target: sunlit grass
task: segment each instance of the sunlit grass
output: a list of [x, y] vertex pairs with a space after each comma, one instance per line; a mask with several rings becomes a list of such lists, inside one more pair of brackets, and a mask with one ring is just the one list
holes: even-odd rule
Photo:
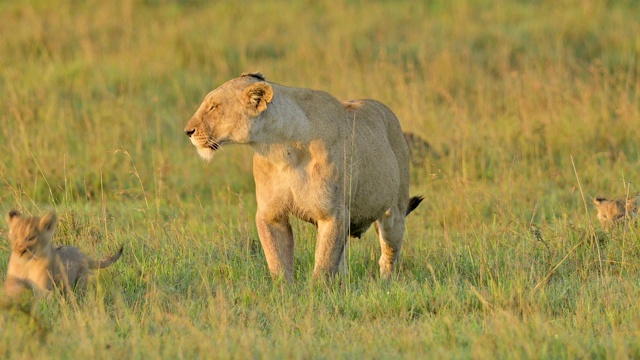
[[[76, 301], [53, 296], [26, 312], [2, 308], [0, 315], [0, 356], [7, 358], [113, 357], [422, 358], [631, 358], [640, 356], [639, 327], [640, 263], [639, 229], [631, 223], [606, 234], [595, 221], [591, 198], [639, 192], [640, 161], [639, 20], [640, 9], [635, 1], [489, 2], [470, 1], [398, 2], [328, 1], [260, 2], [152, 1], [0, 1], [0, 138], [0, 211], [16, 208], [35, 215], [54, 208], [60, 219], [55, 242], [78, 246], [93, 257], [105, 257], [124, 244], [122, 260], [93, 277], [88, 293]], [[314, 284], [311, 280], [316, 229], [296, 220], [296, 283], [288, 287], [271, 280], [253, 222], [255, 201], [250, 148], [226, 147], [209, 163], [202, 162], [181, 131], [205, 94], [228, 79], [256, 69], [280, 84], [326, 90], [339, 98], [373, 97], [391, 106], [405, 129], [426, 138], [437, 154], [412, 167], [412, 194], [423, 194], [427, 200], [409, 217], [397, 280], [388, 284], [378, 280], [379, 245], [372, 232], [351, 243], [349, 275], [331, 284]], [[9, 249], [6, 240], [0, 245], [0, 273], [5, 273]], [[0, 227], [0, 237], [6, 239], [6, 225]]]

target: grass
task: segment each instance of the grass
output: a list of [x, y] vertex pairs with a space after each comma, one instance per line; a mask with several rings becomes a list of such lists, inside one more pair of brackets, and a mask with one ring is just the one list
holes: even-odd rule
[[[77, 302], [55, 296], [40, 303], [28, 314], [12, 309], [0, 310], [0, 356], [7, 358], [131, 357], [136, 358], [399, 358], [640, 358], [640, 268], [639, 228], [627, 225], [606, 234], [595, 221], [591, 197], [636, 194], [640, 175], [640, 84], [638, 3], [631, 1], [443, 1], [421, 2], [305, 1], [282, 2], [102, 1], [0, 1], [0, 111], [2, 155], [0, 165], [0, 212], [16, 208], [34, 215], [54, 208], [61, 217], [55, 242], [75, 245], [95, 257], [105, 257], [124, 243], [124, 258], [92, 279], [89, 292]], [[202, 162], [181, 131], [205, 94], [227, 79], [258, 69], [269, 79], [282, 84], [326, 90], [340, 98], [370, 97], [383, 101], [395, 111], [405, 129], [426, 138], [439, 155], [412, 167], [412, 194], [424, 194], [427, 200], [409, 218], [398, 278], [390, 284], [378, 281], [379, 246], [372, 232], [351, 244], [349, 276], [324, 286], [311, 283], [315, 229], [302, 222], [293, 222], [296, 239], [296, 283], [288, 287], [270, 279], [253, 222], [255, 207], [250, 148], [228, 147], [209, 163]], [[0, 272], [5, 272], [9, 251], [6, 240], [0, 246]], [[3, 224], [0, 237], [8, 238]]]

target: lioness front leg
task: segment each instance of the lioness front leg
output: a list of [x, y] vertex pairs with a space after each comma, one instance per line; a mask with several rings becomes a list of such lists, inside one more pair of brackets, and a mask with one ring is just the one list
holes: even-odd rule
[[258, 213], [256, 216], [256, 225], [263, 250], [267, 261], [268, 267], [273, 277], [283, 276], [289, 282], [293, 282], [294, 247], [293, 232], [287, 217], [276, 220], [268, 220]]
[[334, 275], [338, 272], [340, 263], [343, 258], [343, 253], [347, 239], [346, 234], [345, 224], [343, 220], [335, 219], [328, 219], [330, 220], [318, 221], [318, 235], [315, 254], [315, 264], [313, 274], [314, 278], [326, 275]]

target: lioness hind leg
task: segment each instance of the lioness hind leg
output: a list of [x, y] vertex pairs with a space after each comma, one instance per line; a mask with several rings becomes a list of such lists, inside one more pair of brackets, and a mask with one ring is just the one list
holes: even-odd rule
[[390, 210], [381, 218], [376, 221], [376, 227], [378, 234], [381, 247], [381, 256], [379, 260], [380, 272], [381, 278], [386, 279], [391, 277], [395, 263], [398, 258], [402, 243], [405, 221], [404, 213], [395, 208]]

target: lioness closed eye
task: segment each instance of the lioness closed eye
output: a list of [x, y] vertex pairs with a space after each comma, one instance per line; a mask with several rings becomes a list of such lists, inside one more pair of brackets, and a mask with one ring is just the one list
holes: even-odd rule
[[208, 94], [185, 128], [185, 132], [202, 158], [211, 159], [219, 148], [228, 144], [247, 144], [254, 148], [253, 166], [257, 203], [256, 224], [269, 269], [274, 276], [282, 275], [289, 281], [293, 280], [294, 240], [288, 216], [293, 215], [316, 225], [318, 230], [313, 276], [332, 274], [343, 268], [348, 236], [360, 237], [375, 221], [382, 251], [379, 263], [382, 278], [390, 277], [401, 247], [406, 215], [420, 203], [421, 197], [409, 198], [409, 173], [410, 151], [397, 118], [389, 108], [376, 100], [354, 100], [342, 102], [325, 92], [309, 89], [288, 87], [269, 82], [258, 72], [230, 80]]
[[8, 213], [9, 235], [11, 250], [5, 286], [5, 293], [12, 298], [19, 295], [29, 287], [37, 294], [41, 294], [51, 291], [55, 285], [70, 293], [73, 289], [82, 290], [85, 286], [90, 269], [104, 268], [115, 262], [122, 255], [122, 248], [114, 255], [107, 259], [100, 261], [93, 260], [74, 247], [66, 246], [54, 247], [51, 242], [56, 226], [57, 219], [55, 213], [47, 213], [42, 218], [34, 217], [24, 217], [18, 212], [14, 210]]

